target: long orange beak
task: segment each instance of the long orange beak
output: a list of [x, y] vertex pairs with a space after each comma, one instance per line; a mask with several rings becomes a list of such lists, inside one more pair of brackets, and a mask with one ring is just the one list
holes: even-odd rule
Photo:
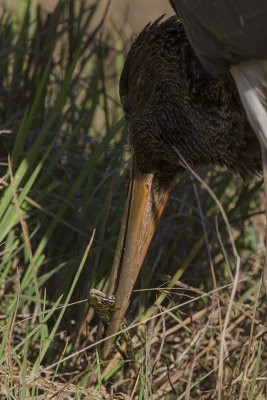
[[[108, 295], [115, 293], [116, 297], [113, 314], [105, 335], [107, 337], [117, 332], [120, 328], [120, 324], [127, 309], [132, 291], [153, 235], [157, 224], [168, 199], [170, 188], [159, 188], [155, 183], [153, 174], [142, 175], [138, 169], [134, 160], [133, 161], [130, 181], [129, 183], [127, 199], [124, 211], [123, 218], [109, 284], [108, 291]], [[103, 359], [107, 358], [115, 337], [105, 340], [103, 348]]]

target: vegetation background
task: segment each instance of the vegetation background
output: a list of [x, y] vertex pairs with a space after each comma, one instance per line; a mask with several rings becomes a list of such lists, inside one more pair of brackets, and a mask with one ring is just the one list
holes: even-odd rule
[[[119, 3], [114, 0], [109, 11], [105, 1], [67, 0], [44, 5], [31, 0], [1, 4], [0, 79], [0, 389], [0, 399], [217, 399], [267, 399], [266, 299], [260, 281], [264, 250], [265, 221], [262, 180], [257, 178], [246, 184], [226, 171], [207, 169], [199, 172], [216, 195], [227, 215], [241, 262], [235, 298], [231, 299], [237, 259], [218, 205], [193, 175], [187, 173], [182, 176], [169, 201], [152, 243], [128, 311], [128, 324], [140, 323], [131, 331], [136, 361], [134, 367], [122, 359], [115, 349], [110, 360], [103, 363], [95, 345], [98, 320], [87, 303], [89, 289], [93, 287], [106, 290], [120, 225], [129, 173], [129, 155], [126, 130], [117, 90], [119, 78], [127, 51], [132, 40], [132, 33], [164, 12], [149, 5], [146, 13], [140, 9], [137, 1]], [[141, 322], [153, 314], [159, 314], [147, 323]], [[113, 6], [116, 13], [110, 15]]]

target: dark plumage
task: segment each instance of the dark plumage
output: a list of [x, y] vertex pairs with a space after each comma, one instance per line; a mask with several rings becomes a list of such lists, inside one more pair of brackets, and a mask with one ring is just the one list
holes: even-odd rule
[[130, 141], [133, 147], [137, 166], [143, 173], [154, 172], [160, 177], [172, 179], [181, 168], [178, 157], [172, 146], [176, 147], [193, 169], [209, 165], [218, 165], [229, 169], [245, 178], [259, 171], [261, 167], [260, 145], [248, 121], [240, 100], [233, 80], [229, 73], [219, 80], [210, 75], [202, 66], [192, 49], [189, 43], [182, 25], [176, 17], [172, 17], [163, 22], [157, 21], [144, 29], [133, 44], [128, 54], [120, 80], [120, 94], [125, 113], [129, 122]]
[[190, 41], [203, 66], [215, 76], [230, 70], [231, 66], [236, 65], [253, 60], [263, 60], [267, 58], [267, 28], [266, 24], [267, 16], [267, 0], [225, 0], [221, 1], [207, 0], [169, 0], [174, 9], [181, 19]]
[[[158, 20], [144, 29], [131, 47], [124, 66], [120, 82], [120, 96], [126, 116], [132, 153], [132, 168], [123, 220], [109, 283], [108, 294], [116, 293], [116, 300], [111, 321], [107, 329], [106, 336], [112, 335], [119, 330], [121, 320], [128, 306], [131, 293], [156, 226], [178, 173], [183, 170], [176, 149], [193, 169], [211, 165], [219, 165], [239, 174], [246, 179], [253, 174], [257, 174], [261, 168], [261, 152], [259, 142], [248, 121], [237, 92], [234, 81], [230, 74], [226, 74], [218, 80], [205, 70], [192, 50], [182, 25], [175, 16], [164, 21]], [[104, 342], [103, 357], [107, 357], [113, 338]]]
[[234, 79], [242, 102], [252, 127], [261, 143], [264, 167], [265, 185], [267, 185], [267, 44], [267, 0], [225, 0], [221, 1], [207, 0], [169, 0], [182, 21], [190, 42], [196, 54], [205, 68], [216, 77], [222, 73], [230, 72]]

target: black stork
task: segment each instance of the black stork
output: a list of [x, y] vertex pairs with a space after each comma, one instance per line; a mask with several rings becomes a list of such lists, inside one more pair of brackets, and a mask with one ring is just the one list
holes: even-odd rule
[[[183, 23], [175, 16], [164, 21], [158, 20], [152, 24], [147, 25], [134, 42], [127, 56], [120, 80], [120, 96], [127, 123], [132, 156], [131, 174], [125, 208], [107, 294], [117, 294], [113, 314], [105, 335], [107, 337], [117, 332], [128, 305], [133, 288], [158, 221], [177, 177], [184, 167], [177, 154], [176, 149], [193, 169], [214, 165], [225, 167], [246, 179], [252, 174], [257, 174], [261, 169], [261, 148], [251, 125], [261, 139], [264, 150], [265, 142], [262, 133], [266, 127], [261, 123], [267, 115], [265, 107], [260, 123], [254, 118], [258, 113], [247, 111], [245, 99], [243, 108], [238, 92], [249, 90], [247, 80], [239, 79], [243, 72], [238, 71], [238, 61], [246, 62], [246, 37], [251, 33], [245, 29], [248, 15], [255, 18], [253, 26], [260, 21], [258, 26], [265, 44], [259, 47], [260, 58], [267, 57], [267, 1], [241, 0], [218, 2], [206, 0], [178, 1], [173, 0], [172, 3], [182, 19]], [[213, 32], [207, 29], [193, 30], [198, 26], [196, 13], [193, 19], [191, 10], [187, 8], [194, 4], [203, 7], [202, 14], [206, 12], [204, 5], [236, 3], [243, 9], [237, 30], [228, 35], [235, 26], [230, 24], [226, 25], [224, 33], [221, 17], [217, 16], [215, 29], [221, 29], [220, 34], [231, 40], [236, 37], [236, 45], [242, 44], [242, 57], [235, 56], [234, 48], [228, 48], [228, 53], [221, 48], [218, 40], [213, 38]], [[255, 91], [266, 108], [266, 86]], [[104, 344], [102, 357], [107, 358], [113, 339], [109, 338]], [[251, 15], [250, 8], [254, 9], [254, 3], [263, 5]], [[191, 45], [200, 50], [199, 59]], [[237, 63], [233, 75], [228, 71]], [[257, 46], [254, 54], [249, 53], [248, 58], [252, 55], [257, 57]], [[207, 59], [202, 51], [207, 48]], [[204, 40], [203, 48], [197, 42]], [[214, 17], [211, 12], [210, 19]]]

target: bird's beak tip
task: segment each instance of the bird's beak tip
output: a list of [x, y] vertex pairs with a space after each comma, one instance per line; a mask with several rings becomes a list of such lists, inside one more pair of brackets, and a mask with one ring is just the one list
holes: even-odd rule
[[[116, 298], [113, 315], [106, 333], [106, 337], [112, 335], [119, 330], [121, 321], [127, 309], [132, 291], [159, 219], [167, 201], [169, 194], [169, 190], [161, 187], [155, 183], [155, 178], [153, 174], [142, 174], [133, 162], [132, 171], [128, 190], [127, 201], [125, 207], [120, 234], [113, 265], [109, 288], [109, 294], [116, 293]], [[112, 337], [105, 342], [103, 350], [103, 357], [107, 358], [113, 339]]]

